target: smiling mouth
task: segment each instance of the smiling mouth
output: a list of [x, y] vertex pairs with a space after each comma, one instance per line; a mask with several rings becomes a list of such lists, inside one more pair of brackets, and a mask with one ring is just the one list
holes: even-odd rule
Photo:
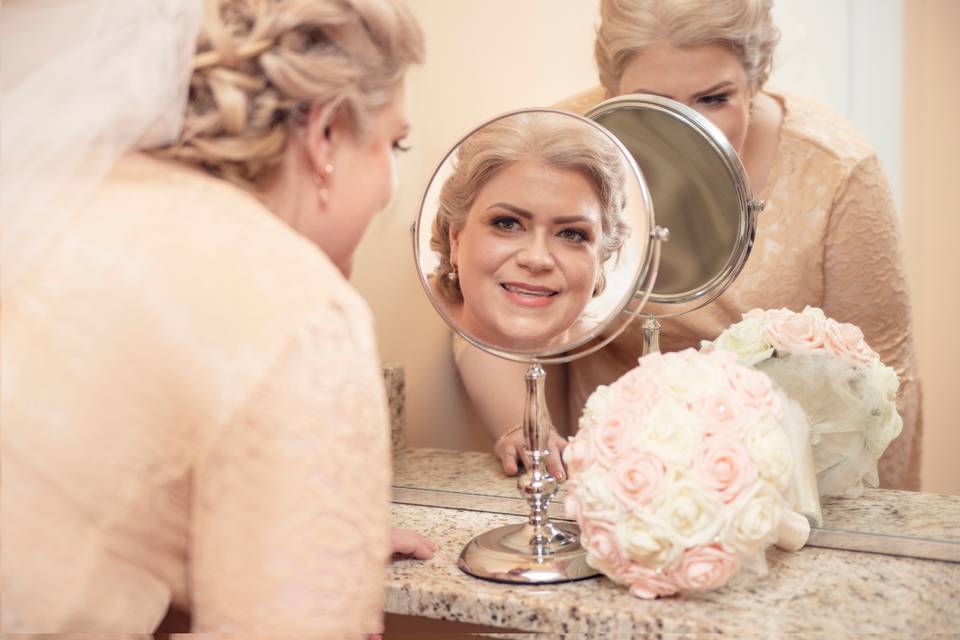
[[547, 298], [558, 295], [558, 291], [548, 288], [512, 283], [501, 283], [500, 286], [507, 291], [517, 295], [534, 297], [539, 298]]

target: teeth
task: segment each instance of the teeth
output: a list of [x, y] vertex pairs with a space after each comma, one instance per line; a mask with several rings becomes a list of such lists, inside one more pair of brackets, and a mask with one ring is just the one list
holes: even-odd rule
[[534, 291], [508, 284], [504, 284], [503, 287], [509, 291], [524, 295], [542, 297], [549, 297], [555, 293], [551, 291]]

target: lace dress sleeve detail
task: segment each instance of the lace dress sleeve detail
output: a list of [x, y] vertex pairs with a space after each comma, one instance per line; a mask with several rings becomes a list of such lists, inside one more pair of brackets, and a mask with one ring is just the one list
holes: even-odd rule
[[922, 421], [921, 408], [921, 391], [917, 371], [911, 321], [911, 307], [900, 241], [899, 224], [889, 187], [875, 155], [871, 155], [854, 166], [838, 194], [831, 211], [824, 251], [824, 309], [828, 316], [859, 325], [869, 345], [878, 352], [882, 361], [895, 369], [900, 379], [897, 407], [903, 419], [903, 432], [889, 447], [879, 462], [881, 486], [888, 488], [919, 490]]
[[261, 385], [196, 465], [190, 565], [190, 593], [194, 630], [254, 633], [309, 633], [311, 638], [348, 638], [376, 631], [381, 627], [388, 548], [390, 449], [386, 402], [368, 312], [361, 317], [342, 307], [332, 307], [315, 317], [289, 344]]

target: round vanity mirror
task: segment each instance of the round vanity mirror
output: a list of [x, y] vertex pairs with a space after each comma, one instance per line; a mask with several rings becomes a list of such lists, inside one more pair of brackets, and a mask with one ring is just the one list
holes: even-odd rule
[[690, 312], [711, 302], [727, 288], [741, 271], [750, 253], [756, 232], [757, 215], [763, 208], [763, 203], [752, 199], [749, 182], [739, 158], [719, 129], [695, 111], [675, 101], [655, 95], [634, 94], [617, 97], [599, 104], [585, 115], [614, 134], [630, 152], [640, 168], [651, 194], [658, 222], [670, 230], [670, 242], [664, 245], [655, 286], [650, 293], [650, 303], [644, 312], [646, 316], [664, 318]]
[[639, 309], [634, 293], [655, 275], [656, 252], [652, 250], [653, 214], [646, 186], [632, 158], [615, 137], [594, 122], [568, 113], [550, 110], [528, 110], [504, 114], [477, 127], [454, 146], [440, 164], [428, 185], [414, 229], [414, 248], [420, 279], [437, 311], [458, 334], [481, 349], [509, 359], [547, 364], [574, 358], [601, 347], [622, 331]]
[[546, 514], [558, 483], [546, 470], [547, 442], [551, 424], [544, 397], [545, 364], [564, 362], [600, 349], [628, 326], [647, 299], [636, 291], [650, 291], [655, 281], [661, 243], [667, 232], [655, 226], [648, 190], [632, 156], [614, 136], [594, 121], [556, 110], [538, 109], [507, 113], [483, 124], [459, 141], [445, 156], [428, 185], [413, 229], [414, 253], [421, 282], [435, 308], [456, 333], [480, 349], [504, 358], [531, 363], [525, 375], [527, 394], [521, 426], [525, 439], [524, 468], [517, 486], [530, 505], [530, 521], [485, 532], [465, 546], [457, 565], [472, 576], [510, 583], [550, 583], [592, 577], [598, 572], [587, 564], [575, 523], [551, 521]]

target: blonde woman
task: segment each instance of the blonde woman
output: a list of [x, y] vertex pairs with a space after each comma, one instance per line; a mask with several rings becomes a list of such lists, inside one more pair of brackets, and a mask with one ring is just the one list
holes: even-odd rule
[[[660, 94], [694, 108], [722, 130], [743, 161], [755, 195], [766, 202], [752, 255], [740, 276], [720, 298], [701, 310], [664, 323], [661, 346], [664, 351], [696, 346], [701, 339], [711, 339], [752, 307], [801, 309], [806, 305], [821, 307], [830, 317], [861, 326], [867, 341], [901, 377], [898, 407], [904, 420], [904, 430], [879, 462], [882, 487], [918, 490], [921, 430], [920, 390], [912, 341], [910, 305], [899, 238], [899, 225], [888, 185], [874, 152], [848, 123], [808, 98], [764, 89], [779, 35], [771, 19], [771, 0], [602, 0], [595, 54], [602, 86], [562, 103], [561, 107], [583, 113], [607, 97], [636, 92]], [[569, 412], [575, 422], [587, 397], [598, 384], [609, 383], [633, 366], [641, 351], [642, 334], [636, 326], [604, 350], [567, 366]]]
[[[393, 0], [311, 0], [175, 2], [6, 2], [2, 19], [6, 77], [3, 127], [15, 140], [4, 147], [3, 416], [3, 630], [8, 633], [152, 633], [170, 607], [186, 611], [196, 632], [306, 633], [313, 637], [357, 637], [381, 628], [385, 567], [391, 549], [388, 516], [390, 457], [385, 401], [369, 310], [344, 277], [364, 227], [392, 195], [395, 155], [408, 131], [402, 101], [404, 71], [422, 58], [422, 35], [408, 10]], [[433, 543], [401, 532], [392, 549], [427, 558]]]
[[459, 146], [452, 173], [443, 184], [430, 244], [440, 259], [432, 281], [451, 318], [472, 336], [493, 345], [512, 350], [547, 350], [571, 337], [585, 334], [591, 321], [583, 314], [589, 302], [605, 288], [605, 263], [618, 252], [629, 232], [622, 215], [625, 204], [626, 161], [617, 146], [596, 128], [564, 113], [528, 112], [503, 117], [475, 132]]

